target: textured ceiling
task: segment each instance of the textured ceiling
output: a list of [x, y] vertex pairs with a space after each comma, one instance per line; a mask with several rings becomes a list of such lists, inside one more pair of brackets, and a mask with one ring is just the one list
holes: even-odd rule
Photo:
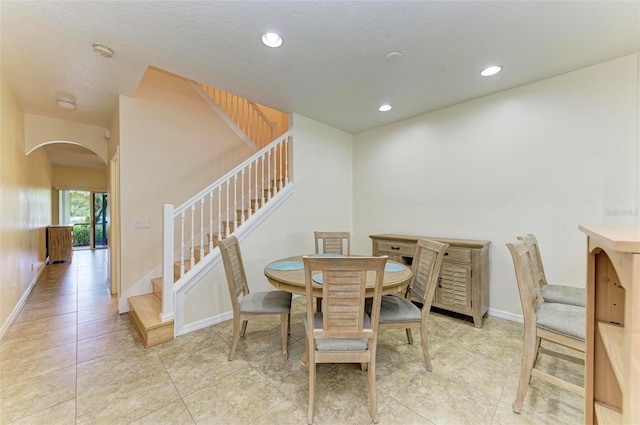
[[[181, 1], [0, 1], [1, 72], [26, 112], [106, 127], [111, 123], [119, 94], [133, 96], [148, 65], [215, 86], [285, 112], [295, 112], [346, 131], [354, 133], [636, 52], [640, 49], [640, 2], [636, 1], [506, 1], [209, 1], [203, 2]], [[260, 43], [261, 34], [271, 29], [283, 34], [284, 46], [271, 50]], [[77, 98], [77, 111], [63, 111], [55, 106], [54, 98], [63, 93]], [[505, 70], [492, 78], [481, 78], [478, 73], [485, 65], [502, 64]], [[91, 51], [93, 42], [104, 43], [116, 51], [109, 60]], [[393, 51], [403, 52], [401, 62], [388, 63], [385, 56]], [[380, 113], [376, 107], [382, 103], [393, 104], [392, 112]]]

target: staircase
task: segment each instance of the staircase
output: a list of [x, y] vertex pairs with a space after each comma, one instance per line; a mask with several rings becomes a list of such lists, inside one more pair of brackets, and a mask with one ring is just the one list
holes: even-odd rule
[[289, 131], [271, 142], [235, 168], [181, 206], [164, 205], [164, 237], [162, 275], [151, 279], [153, 289], [151, 293], [128, 298], [131, 319], [144, 346], [149, 347], [173, 339], [177, 332], [174, 321], [175, 314], [179, 317], [184, 306], [178, 305], [178, 294], [191, 288], [214, 266], [220, 262], [220, 254], [216, 242], [232, 234], [239, 236], [248, 232], [267, 216], [269, 212], [291, 193], [293, 185], [289, 180], [289, 145], [293, 132]]
[[153, 289], [153, 293], [131, 297], [128, 300], [130, 309], [129, 314], [131, 320], [137, 332], [144, 347], [149, 347], [164, 342], [168, 341], [174, 338], [174, 320], [163, 321], [160, 319], [162, 304], [162, 291], [157, 289], [162, 287], [162, 278], [152, 278]]

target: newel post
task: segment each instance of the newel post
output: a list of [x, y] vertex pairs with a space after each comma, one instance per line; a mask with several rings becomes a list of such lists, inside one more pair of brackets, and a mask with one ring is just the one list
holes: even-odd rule
[[174, 240], [174, 208], [172, 204], [165, 204], [163, 214], [163, 255], [162, 266], [163, 284], [162, 311], [159, 318], [163, 321], [174, 319], [174, 297], [173, 286]]

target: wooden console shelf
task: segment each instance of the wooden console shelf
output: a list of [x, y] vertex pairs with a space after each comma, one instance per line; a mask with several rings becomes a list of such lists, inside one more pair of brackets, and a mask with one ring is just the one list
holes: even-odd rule
[[483, 318], [488, 309], [489, 299], [489, 249], [490, 241], [457, 239], [425, 236], [413, 236], [389, 234], [369, 235], [372, 240], [372, 256], [387, 255], [391, 260], [406, 264], [411, 264], [416, 244], [418, 239], [429, 239], [449, 244], [449, 247], [445, 253], [440, 274], [440, 280], [431, 306], [467, 315], [472, 316], [476, 327], [481, 327]]
[[72, 261], [73, 249], [73, 242], [72, 238], [73, 226], [54, 225], [47, 227], [47, 253], [49, 264], [51, 264], [57, 261]]
[[640, 226], [579, 226], [587, 236], [588, 257], [587, 266], [587, 308], [585, 394], [585, 424], [640, 424], [640, 307], [640, 235]]

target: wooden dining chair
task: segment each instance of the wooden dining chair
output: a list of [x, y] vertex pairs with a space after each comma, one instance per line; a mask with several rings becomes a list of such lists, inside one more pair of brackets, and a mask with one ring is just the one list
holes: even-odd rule
[[420, 329], [422, 350], [426, 369], [432, 371], [428, 345], [428, 322], [431, 306], [438, 281], [443, 258], [448, 244], [426, 239], [417, 240], [412, 266], [413, 274], [404, 298], [392, 295], [386, 295], [382, 297], [380, 311], [380, 329], [397, 328], [406, 329], [408, 343], [413, 344], [411, 329], [416, 328]]
[[238, 241], [235, 235], [217, 242], [221, 252], [233, 310], [233, 337], [228, 360], [233, 360], [235, 351], [240, 337], [244, 337], [249, 320], [276, 321], [281, 322], [282, 355], [285, 361], [288, 357], [288, 335], [290, 323], [290, 314], [292, 294], [284, 291], [250, 292], [246, 276]]
[[[375, 365], [380, 304], [384, 273], [387, 257], [351, 257], [347, 258], [311, 257], [303, 256], [306, 290], [306, 314], [304, 318], [307, 348], [309, 380], [308, 425], [313, 423], [316, 386], [316, 363], [360, 363], [362, 368], [367, 369], [369, 390], [368, 395], [371, 419], [374, 424], [378, 422], [376, 395]], [[371, 316], [365, 313], [365, 290], [369, 281], [375, 286]], [[322, 285], [323, 303], [323, 311], [314, 313], [313, 304], [313, 288]]]
[[519, 240], [514, 243], [506, 243], [512, 257], [523, 311], [524, 325], [524, 346], [517, 395], [512, 407], [515, 414], [520, 412], [529, 383], [532, 377], [536, 377], [575, 393], [584, 396], [584, 388], [535, 368], [539, 355], [543, 353], [580, 364], [584, 364], [584, 360], [578, 357], [545, 349], [540, 346], [542, 340], [547, 340], [573, 349], [585, 353], [586, 309], [579, 306], [556, 303], [545, 303], [536, 279], [536, 274], [529, 248], [524, 241]]
[[341, 232], [314, 231], [315, 241], [315, 250], [316, 254], [335, 254], [350, 255], [350, 232], [347, 231]]
[[517, 239], [524, 241], [528, 247], [532, 261], [532, 264], [538, 285], [545, 302], [551, 302], [574, 305], [586, 307], [586, 288], [582, 287], [578, 287], [556, 284], [549, 284], [546, 277], [537, 239], [532, 233], [527, 235], [518, 237]]

